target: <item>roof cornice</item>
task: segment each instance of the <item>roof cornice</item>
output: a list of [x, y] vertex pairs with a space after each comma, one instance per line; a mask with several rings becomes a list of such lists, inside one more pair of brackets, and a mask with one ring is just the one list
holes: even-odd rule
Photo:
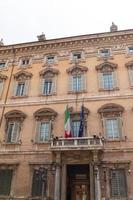
[[0, 54], [11, 53], [16, 52], [16, 53], [36, 51], [40, 50], [56, 49], [61, 48], [65, 48], [77, 45], [92, 45], [90, 44], [98, 45], [102, 43], [110, 42], [114, 41], [122, 41], [133, 40], [133, 29], [127, 29], [129, 30], [124, 30], [113, 32], [108, 32], [92, 34], [82, 35], [69, 37], [53, 39], [46, 40], [42, 42], [38, 41], [28, 42], [29, 43], [24, 43], [9, 45], [1, 46], [0, 49]]

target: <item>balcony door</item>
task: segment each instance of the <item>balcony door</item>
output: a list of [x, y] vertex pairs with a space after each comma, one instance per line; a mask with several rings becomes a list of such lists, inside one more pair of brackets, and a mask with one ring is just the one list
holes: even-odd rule
[[68, 165], [67, 168], [67, 200], [90, 200], [90, 187], [89, 182], [90, 184], [89, 175], [89, 165], [85, 165], [80, 164], [82, 165]]

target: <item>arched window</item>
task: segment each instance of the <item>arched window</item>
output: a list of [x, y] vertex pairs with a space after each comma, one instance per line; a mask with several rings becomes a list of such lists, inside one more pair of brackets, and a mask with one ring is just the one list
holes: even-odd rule
[[[83, 137], [87, 136], [85, 137], [89, 136], [87, 134], [87, 119], [89, 112], [89, 110], [85, 107], [83, 105], [83, 111], [81, 106], [81, 110], [79, 111], [74, 111], [73, 107], [68, 108], [68, 110], [70, 113], [71, 131], [72, 138], [73, 137]], [[79, 131], [81, 124], [81, 115], [84, 115], [82, 116], [83, 118], [82, 120], [84, 121], [82, 122], [83, 130], [82, 128], [83, 131], [80, 136], [80, 131]], [[83, 112], [82, 114], [80, 113]]]
[[28, 72], [22, 71], [19, 72], [14, 75], [14, 79], [13, 92], [13, 96], [16, 97], [23, 97], [28, 96], [28, 93], [30, 80], [32, 76], [32, 74]]
[[117, 72], [116, 70], [117, 68], [117, 64], [112, 63], [108, 62], [105, 62], [101, 64], [97, 66], [96, 65], [96, 69], [98, 72], [98, 78], [99, 86], [99, 90], [117, 90], [118, 88]]
[[40, 72], [41, 82], [40, 87], [40, 91], [41, 95], [52, 95], [56, 94], [57, 77], [57, 76], [59, 72], [57, 69], [47, 68], [46, 69]]
[[67, 70], [68, 76], [69, 74], [68, 87], [68, 92], [72, 93], [81, 92], [85, 92], [86, 90], [86, 73], [88, 69], [89, 68], [82, 66], [76, 65], [72, 67], [71, 67], [68, 69]]
[[126, 63], [126, 68], [127, 66], [129, 78], [130, 86], [133, 87], [133, 61], [129, 61], [131, 62]]
[[98, 111], [100, 114], [102, 119], [104, 132], [104, 137], [107, 139], [115, 140], [116, 139], [120, 139], [124, 138], [121, 136], [123, 136], [122, 129], [122, 114], [124, 110], [125, 109], [121, 106], [116, 104], [110, 103], [112, 104], [106, 104], [101, 107]]
[[46, 142], [50, 140], [52, 133], [53, 122], [55, 118], [57, 115], [57, 113], [53, 110], [49, 108], [43, 108], [45, 109], [41, 109], [35, 112], [34, 115], [36, 122], [36, 132], [35, 141], [38, 142]]
[[19, 142], [20, 138], [20, 134], [21, 128], [23, 122], [26, 117], [26, 113], [25, 115], [23, 112], [16, 110], [12, 110], [14, 111], [11, 111], [5, 114], [6, 123], [6, 127], [5, 128], [6, 134], [5, 141], [8, 143], [15, 143]]
[[4, 75], [0, 74], [0, 98], [2, 95], [3, 91], [5, 82], [8, 77]]

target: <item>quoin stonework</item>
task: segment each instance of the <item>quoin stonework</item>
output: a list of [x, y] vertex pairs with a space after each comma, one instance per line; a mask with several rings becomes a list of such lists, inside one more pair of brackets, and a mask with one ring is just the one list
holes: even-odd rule
[[[119, 200], [133, 200], [133, 188], [132, 184], [133, 176], [133, 29], [119, 31], [116, 25], [113, 23], [109, 32], [47, 40], [44, 34], [38, 36], [38, 40], [33, 42], [9, 45], [0, 44], [0, 200], [10, 200]], [[70, 133], [66, 139], [64, 126], [65, 116], [69, 123]]]

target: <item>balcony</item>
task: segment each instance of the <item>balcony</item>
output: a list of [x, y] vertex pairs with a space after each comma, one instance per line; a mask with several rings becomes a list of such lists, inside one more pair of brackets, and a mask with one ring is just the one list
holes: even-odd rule
[[98, 150], [103, 149], [103, 142], [102, 138], [96, 137], [78, 137], [76, 138], [55, 138], [51, 140], [51, 150], [59, 151], [72, 150], [92, 150], [96, 149]]

